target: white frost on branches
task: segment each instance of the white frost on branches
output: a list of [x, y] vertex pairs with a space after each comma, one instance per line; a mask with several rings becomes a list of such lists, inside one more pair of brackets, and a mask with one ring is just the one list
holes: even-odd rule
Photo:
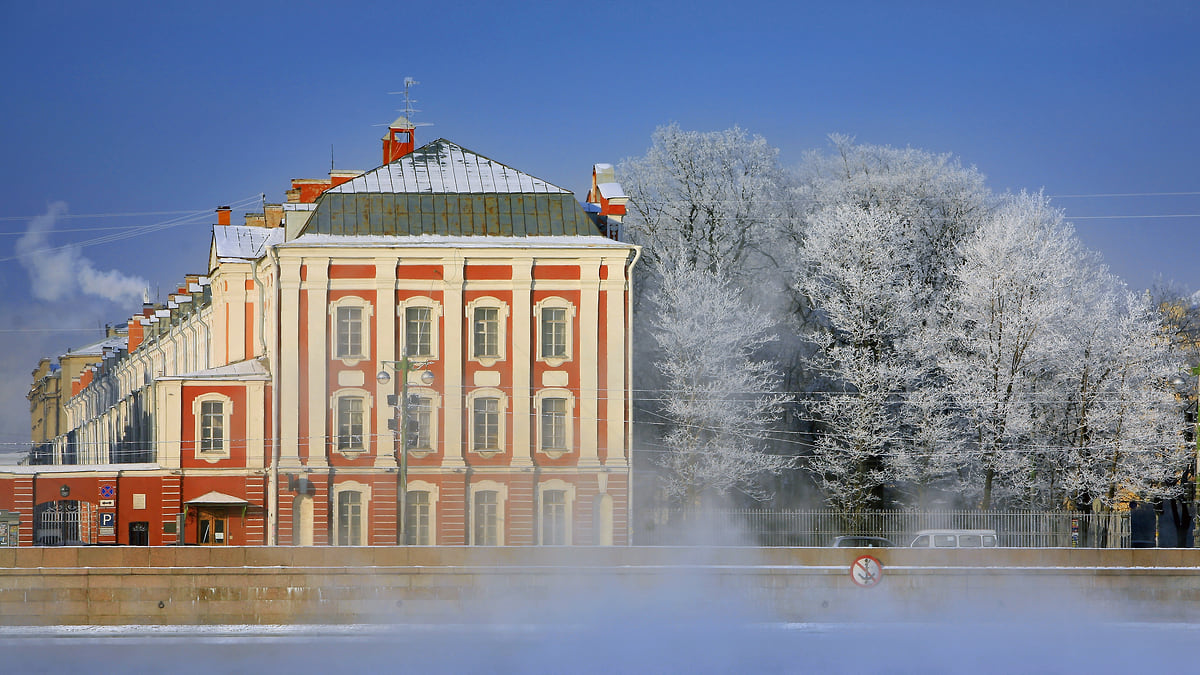
[[777, 419], [789, 397], [777, 392], [779, 377], [772, 363], [755, 359], [756, 352], [772, 338], [773, 321], [756, 308], [746, 305], [728, 283], [712, 272], [683, 267], [661, 270], [661, 285], [654, 300], [658, 310], [654, 333], [662, 355], [657, 365], [664, 378], [662, 413], [672, 425], [664, 440], [668, 451], [659, 461], [667, 471], [663, 481], [666, 492], [686, 506], [697, 506], [702, 495], [709, 492], [725, 495], [735, 488], [757, 499], [767, 496], [757, 481], [765, 475], [776, 474], [792, 465], [792, 458], [766, 453], [765, 442], [770, 425]]

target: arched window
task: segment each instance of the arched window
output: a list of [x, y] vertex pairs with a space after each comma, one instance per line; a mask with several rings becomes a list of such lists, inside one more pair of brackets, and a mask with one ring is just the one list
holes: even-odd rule
[[466, 314], [469, 321], [468, 340], [469, 358], [489, 367], [506, 358], [506, 329], [509, 312], [507, 304], [493, 297], [483, 297], [470, 301], [466, 307]]

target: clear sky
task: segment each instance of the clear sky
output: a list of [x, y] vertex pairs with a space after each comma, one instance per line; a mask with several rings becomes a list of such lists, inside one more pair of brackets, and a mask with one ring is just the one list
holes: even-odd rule
[[1200, 11], [1190, 2], [757, 2], [481, 2], [413, 3], [295, 2], [105, 3], [2, 0], [0, 4], [0, 191], [0, 451], [23, 449], [29, 438], [26, 394], [37, 359], [94, 341], [105, 323], [120, 323], [139, 307], [143, 285], [159, 300], [190, 272], [204, 273], [214, 207], [283, 198], [291, 178], [324, 176], [330, 168], [369, 170], [380, 163], [381, 126], [396, 117], [405, 76], [416, 78], [418, 143], [441, 137], [584, 195], [592, 164], [643, 154], [655, 127], [671, 122], [704, 132], [739, 125], [780, 148], [784, 164], [796, 164], [806, 150], [827, 148], [828, 133], [846, 133], [863, 142], [952, 153], [984, 172], [993, 190], [1045, 190], [1068, 213], [1081, 239], [1136, 289], [1161, 279], [1200, 289], [1195, 235], [1200, 217], [1200, 124]]

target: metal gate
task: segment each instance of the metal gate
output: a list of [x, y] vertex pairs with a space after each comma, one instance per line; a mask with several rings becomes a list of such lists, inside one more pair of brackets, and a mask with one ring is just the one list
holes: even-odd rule
[[60, 545], [79, 545], [95, 543], [97, 536], [97, 524], [93, 505], [89, 502], [69, 500], [42, 503], [35, 508], [35, 532], [34, 541], [35, 545], [51, 546]]

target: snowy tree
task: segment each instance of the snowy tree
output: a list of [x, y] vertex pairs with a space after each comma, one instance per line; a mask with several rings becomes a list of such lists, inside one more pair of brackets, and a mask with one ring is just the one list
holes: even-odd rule
[[793, 458], [767, 453], [765, 444], [771, 424], [777, 419], [789, 397], [778, 392], [779, 376], [772, 363], [754, 358], [756, 353], [773, 338], [773, 320], [755, 307], [747, 305], [727, 280], [708, 270], [677, 266], [660, 270], [661, 284], [654, 299], [658, 311], [654, 324], [654, 335], [662, 355], [656, 365], [664, 377], [661, 413], [669, 425], [663, 440], [667, 451], [660, 458], [666, 492], [684, 507], [696, 507], [705, 493], [726, 494], [736, 489], [758, 500], [767, 496], [757, 481], [765, 475], [776, 474], [793, 465]]
[[917, 372], [895, 356], [895, 344], [908, 328], [912, 304], [911, 289], [899, 259], [905, 255], [897, 216], [893, 213], [844, 204], [812, 217], [807, 238], [800, 252], [802, 264], [795, 287], [820, 314], [824, 328], [813, 333], [819, 360], [813, 363], [825, 372], [829, 390], [811, 397], [809, 408], [823, 427], [814, 447], [810, 468], [832, 506], [852, 512], [880, 504], [882, 486], [888, 479], [886, 455], [897, 448], [894, 439], [898, 412], [897, 399]]
[[1037, 417], [1036, 397], [1046, 374], [1071, 357], [1070, 338], [1061, 324], [1071, 311], [1071, 285], [1083, 252], [1071, 229], [1043, 195], [1022, 193], [1007, 200], [960, 249], [963, 259], [955, 271], [956, 286], [948, 307], [950, 328], [942, 353], [942, 365], [951, 380], [957, 404], [963, 412], [972, 444], [971, 483], [965, 487], [977, 494], [981, 508], [989, 509], [997, 496], [1010, 501], [1031, 493], [1037, 478], [1031, 449]]
[[778, 152], [760, 136], [751, 136], [738, 127], [718, 132], [684, 131], [674, 124], [656, 129], [651, 147], [644, 157], [624, 160], [618, 168], [621, 183], [630, 199], [624, 225], [632, 241], [643, 246], [648, 262], [666, 268], [682, 265], [721, 274], [741, 282], [763, 266], [781, 218], [786, 177], [778, 162]]

